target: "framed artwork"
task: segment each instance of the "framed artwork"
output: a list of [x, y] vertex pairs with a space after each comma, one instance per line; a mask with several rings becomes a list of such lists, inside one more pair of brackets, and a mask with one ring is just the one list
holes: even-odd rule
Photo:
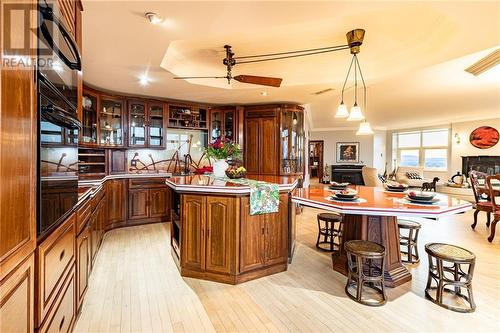
[[470, 143], [475, 147], [481, 149], [486, 149], [490, 148], [494, 146], [498, 143], [499, 139], [499, 132], [495, 128], [488, 126], [483, 126], [477, 128], [471, 132], [469, 139]]
[[337, 142], [336, 157], [336, 163], [359, 163], [359, 142]]

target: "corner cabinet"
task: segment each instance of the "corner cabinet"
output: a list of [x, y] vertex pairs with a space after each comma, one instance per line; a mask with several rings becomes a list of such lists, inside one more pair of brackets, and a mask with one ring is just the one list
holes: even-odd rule
[[244, 136], [244, 161], [248, 174], [256, 174], [290, 176], [301, 176], [304, 172], [304, 119], [303, 108], [297, 105], [260, 105], [245, 107]]
[[128, 140], [130, 147], [155, 148], [164, 148], [166, 139], [165, 134], [165, 130], [167, 126], [167, 106], [165, 103], [158, 101], [146, 100], [128, 100], [129, 137]]

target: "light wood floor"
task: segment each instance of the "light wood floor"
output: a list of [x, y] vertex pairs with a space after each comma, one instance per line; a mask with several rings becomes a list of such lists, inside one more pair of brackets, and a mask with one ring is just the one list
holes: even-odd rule
[[474, 232], [470, 227], [472, 213], [458, 215], [438, 221], [423, 220], [419, 248], [422, 254], [424, 243], [432, 241], [450, 242], [464, 246], [476, 254], [477, 262], [473, 284], [477, 310], [470, 314], [462, 314], [443, 309], [424, 299], [424, 291], [427, 275], [427, 258], [422, 255], [422, 262], [411, 269], [413, 280], [401, 287], [388, 290], [388, 304], [378, 308], [367, 307], [351, 301], [344, 293], [345, 277], [331, 269], [330, 255], [318, 251], [314, 248], [317, 232], [315, 216], [319, 210], [306, 209], [298, 219], [298, 241], [294, 259], [288, 271], [234, 286], [180, 277], [170, 253], [168, 224], [157, 224], [115, 230], [107, 233], [97, 259], [81, 314], [75, 326], [75, 332], [212, 332], [259, 332], [263, 331], [282, 332], [288, 331], [299, 332], [409, 332], [413, 331], [428, 332], [458, 331], [477, 332], [500, 332], [500, 233], [491, 245], [486, 239], [488, 233], [484, 216]]

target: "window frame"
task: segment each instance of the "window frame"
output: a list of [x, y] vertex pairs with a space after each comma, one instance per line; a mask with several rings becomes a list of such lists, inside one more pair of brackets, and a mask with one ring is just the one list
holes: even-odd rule
[[[434, 129], [410, 130], [411, 131], [393, 132], [393, 142], [397, 143], [396, 144], [395, 150], [393, 146], [393, 154], [395, 151], [398, 165], [400, 165], [401, 161], [401, 152], [405, 150], [419, 150], [419, 162], [417, 167], [421, 168], [425, 171], [438, 172], [445, 172], [449, 171], [450, 163], [450, 154], [451, 132], [449, 128], [436, 128]], [[446, 150], [446, 168], [425, 168], [425, 151], [428, 150]], [[426, 132], [445, 131], [445, 129], [448, 133], [447, 145], [443, 146], [423, 146], [424, 139], [423, 138]], [[420, 137], [420, 145], [412, 147], [399, 147], [399, 134], [408, 134], [410, 133], [419, 133]]]

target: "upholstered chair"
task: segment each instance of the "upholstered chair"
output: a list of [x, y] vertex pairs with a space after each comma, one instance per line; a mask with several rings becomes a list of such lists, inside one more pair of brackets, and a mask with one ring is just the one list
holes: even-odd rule
[[382, 187], [383, 185], [378, 176], [378, 170], [375, 168], [364, 166], [362, 169], [362, 175], [365, 186], [378, 187]]

